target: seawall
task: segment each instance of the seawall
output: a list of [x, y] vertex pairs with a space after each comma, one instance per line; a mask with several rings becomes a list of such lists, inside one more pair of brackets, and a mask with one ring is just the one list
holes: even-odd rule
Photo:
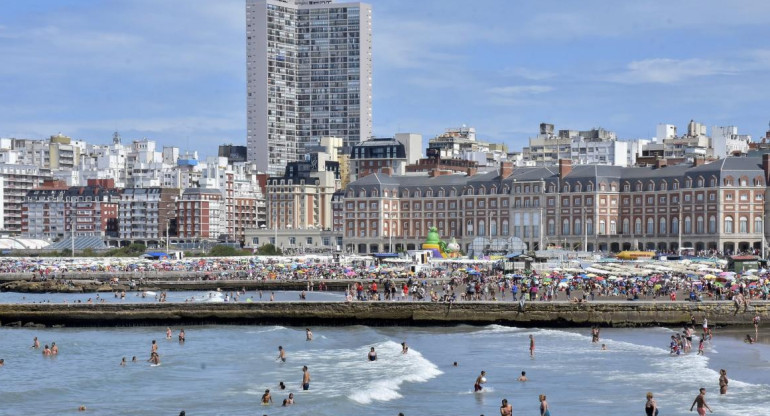
[[564, 302], [529, 302], [523, 311], [519, 310], [518, 304], [510, 302], [465, 302], [452, 304], [420, 302], [311, 302], [219, 303], [161, 303], [122, 305], [118, 304], [0, 304], [0, 324], [7, 326], [170, 326], [212, 324], [275, 324], [305, 326], [312, 325], [372, 325], [435, 326], [465, 324], [481, 325], [498, 324], [526, 327], [564, 327], [597, 325], [615, 327], [654, 326], [676, 326], [691, 322], [692, 315], [700, 323], [705, 316], [711, 325], [722, 326], [750, 325], [755, 313], [759, 313], [764, 322], [770, 322], [770, 302], [754, 302], [747, 311], [736, 312], [732, 302], [598, 302], [583, 304]]

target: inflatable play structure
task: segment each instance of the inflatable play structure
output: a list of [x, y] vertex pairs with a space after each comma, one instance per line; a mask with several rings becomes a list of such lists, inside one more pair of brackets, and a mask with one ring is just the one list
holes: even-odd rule
[[441, 240], [436, 227], [430, 227], [426, 241], [422, 244], [422, 249], [432, 251], [432, 257], [445, 259], [448, 258], [455, 258], [461, 256], [459, 245], [453, 237], [449, 244]]

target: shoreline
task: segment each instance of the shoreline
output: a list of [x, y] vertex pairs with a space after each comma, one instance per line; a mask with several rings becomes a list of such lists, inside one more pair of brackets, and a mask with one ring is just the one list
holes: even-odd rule
[[366, 302], [272, 302], [250, 303], [158, 303], [134, 304], [0, 304], [0, 322], [1, 326], [30, 327], [108, 327], [131, 326], [165, 326], [223, 324], [265, 325], [270, 324], [301, 326], [319, 325], [332, 326], [364, 325], [373, 326], [451, 326], [461, 324], [480, 325], [497, 324], [524, 327], [588, 327], [596, 325], [604, 327], [645, 327], [656, 326], [673, 327], [690, 323], [693, 316], [700, 322], [706, 316], [711, 326], [732, 327], [746, 327], [757, 312], [764, 322], [770, 322], [770, 301], [755, 301], [748, 311], [735, 312], [732, 302], [667, 302], [635, 301], [579, 303], [561, 302], [527, 302], [523, 312], [515, 302], [469, 302], [451, 303], [371, 301]]

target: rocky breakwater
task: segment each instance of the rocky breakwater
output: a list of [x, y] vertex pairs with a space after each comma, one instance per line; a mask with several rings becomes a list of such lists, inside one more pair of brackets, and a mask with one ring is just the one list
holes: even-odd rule
[[197, 324], [275, 324], [298, 325], [407, 325], [502, 324], [519, 326], [560, 327], [600, 325], [617, 327], [662, 325], [673, 326], [689, 323], [694, 316], [699, 323], [705, 316], [713, 326], [749, 325], [756, 312], [766, 321], [770, 321], [770, 302], [756, 302], [747, 310], [736, 311], [732, 302], [704, 302], [700, 303], [680, 302], [600, 302], [581, 304], [562, 302], [535, 302], [527, 304], [522, 311], [517, 303], [489, 302], [467, 302], [452, 304], [419, 302], [266, 302], [261, 303], [161, 303], [124, 305], [114, 304], [0, 304], [0, 322], [7, 325], [84, 326], [184, 325]]
[[71, 283], [58, 280], [34, 281], [24, 281], [20, 280], [0, 284], [0, 292], [40, 293], [79, 293], [102, 292], [109, 292], [120, 289], [97, 281], [76, 281]]

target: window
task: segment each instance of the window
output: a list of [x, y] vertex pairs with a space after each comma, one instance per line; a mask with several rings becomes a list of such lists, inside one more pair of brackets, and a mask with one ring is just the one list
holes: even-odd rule
[[746, 217], [740, 217], [739, 222], [739, 232], [742, 233], [748, 233], [748, 218]]
[[574, 235], [581, 235], [582, 233], [582, 223], [580, 219], [576, 219], [574, 222]]
[[562, 228], [562, 235], [569, 235], [570, 233], [570, 223], [568, 219], [564, 219], [563, 221]]
[[630, 234], [630, 221], [628, 218], [624, 218], [622, 224], [622, 233], [625, 234]]
[[696, 219], [696, 233], [699, 234], [703, 234], [704, 232], [704, 219], [702, 216], [698, 216]]
[[733, 233], [733, 221], [732, 217], [728, 216], [724, 218], [724, 232], [727, 233]]
[[555, 235], [555, 222], [553, 219], [549, 219], [548, 222], [548, 235]]
[[704, 200], [704, 195], [702, 193], [698, 193], [697, 195], [696, 193], [696, 201], [700, 202]]
[[667, 226], [666, 219], [665, 217], [661, 217], [659, 221], [659, 234], [662, 235], [666, 235], [667, 233]]
[[715, 201], [716, 197], [714, 196], [716, 196], [714, 192], [710, 192], [709, 195], [709, 201]]
[[586, 197], [586, 205], [589, 206], [593, 205], [593, 201], [592, 197]]
[[647, 199], [647, 204], [649, 205], [653, 205], [654, 203], [654, 196], [648, 196]]
[[600, 220], [599, 223], [599, 234], [601, 235], [605, 235], [606, 233], [606, 224], [605, 220]]
[[688, 216], [687, 215], [684, 219], [684, 233], [686, 234], [690, 234], [692, 233], [692, 229], [691, 218]]
[[709, 219], [708, 229], [710, 234], [714, 234], [717, 232], [716, 227], [716, 220], [715, 216], [710, 216]]
[[296, 243], [296, 237], [289, 237], [289, 244], [291, 245], [295, 245]]
[[484, 236], [486, 235], [485, 222], [484, 220], [479, 220], [478, 225], [478, 235], [480, 236]]
[[733, 194], [731, 193], [726, 193], [725, 196], [725, 200], [730, 201], [734, 200], [733, 199]]
[[569, 198], [563, 198], [562, 201], [562, 206], [566, 207], [570, 207]]
[[674, 234], [678, 234], [679, 230], [679, 221], [678, 217], [674, 217], [671, 221], [671, 233]]
[[589, 218], [589, 219], [586, 220], [586, 233], [590, 235], [593, 235], [594, 233], [593, 224], [593, 220]]
[[684, 197], [684, 201], [686, 202], [690, 202], [691, 200], [691, 195], [689, 194], [685, 194]]
[[640, 218], [636, 218], [635, 223], [634, 233], [638, 235], [641, 235], [642, 233], [642, 222]]
[[610, 223], [610, 234], [612, 234], [612, 235], [616, 234], [616, 222], [615, 220], [611, 220]]
[[763, 195], [760, 193], [756, 193], [755, 196], [755, 200], [760, 201], [763, 199]]
[[502, 222], [501, 227], [502, 225], [501, 235], [506, 236], [509, 234], [509, 223], [507, 219], [503, 219]]
[[473, 228], [473, 222], [470, 220], [468, 220], [466, 226], [467, 235], [469, 236], [473, 236], [474, 235]]
[[740, 201], [748, 201], [748, 193], [742, 192], [740, 194]]
[[497, 224], [496, 220], [492, 219], [491, 221], [490, 219], [490, 236], [497, 236]]
[[667, 199], [666, 196], [660, 196], [659, 201], [660, 204], [665, 204]]
[[761, 217], [756, 217], [754, 221], [754, 233], [755, 233], [759, 234], [764, 232], [763, 226], [763, 222]]
[[655, 230], [653, 217], [652, 219], [651, 217], [647, 219], [647, 234], [650, 235], [654, 234]]

